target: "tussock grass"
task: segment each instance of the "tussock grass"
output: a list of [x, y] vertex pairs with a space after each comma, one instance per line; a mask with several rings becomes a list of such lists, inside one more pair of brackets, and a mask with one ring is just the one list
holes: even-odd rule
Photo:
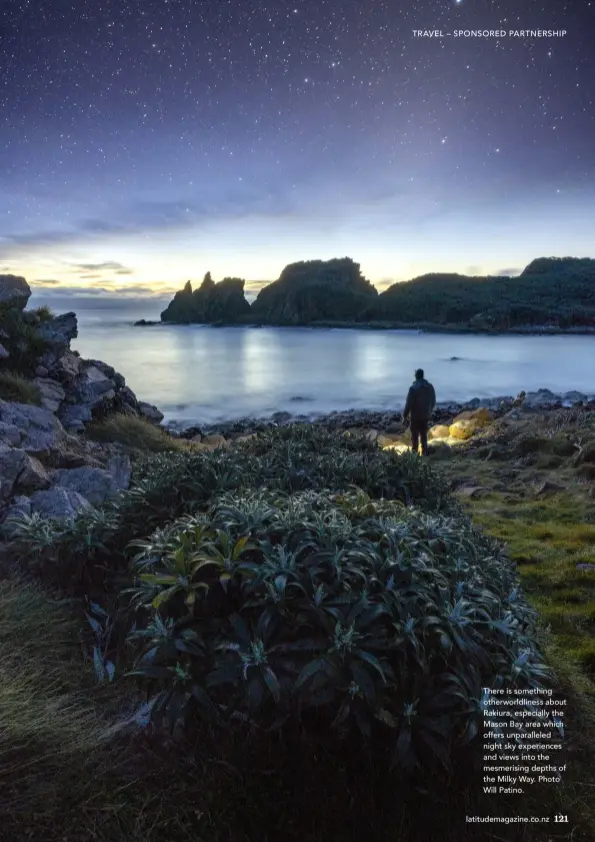
[[18, 374], [11, 372], [0, 372], [0, 399], [17, 402], [37, 405], [41, 405], [41, 395], [39, 389], [34, 383]]
[[0, 819], [14, 812], [43, 811], [55, 804], [64, 788], [79, 787], [92, 773], [98, 748], [105, 730], [85, 696], [85, 681], [80, 650], [77, 646], [75, 627], [67, 604], [45, 595], [35, 583], [15, 579], [0, 581], [0, 779], [7, 781], [0, 789]]
[[42, 323], [48, 321], [52, 320], [55, 316], [51, 308], [47, 305], [43, 305], [31, 311], [29, 311], [36, 315]]
[[135, 416], [123, 414], [116, 414], [102, 421], [95, 421], [87, 426], [86, 435], [93, 440], [103, 442], [117, 442], [125, 445], [136, 451], [151, 453], [188, 450], [188, 444], [171, 436], [164, 430], [144, 419]]

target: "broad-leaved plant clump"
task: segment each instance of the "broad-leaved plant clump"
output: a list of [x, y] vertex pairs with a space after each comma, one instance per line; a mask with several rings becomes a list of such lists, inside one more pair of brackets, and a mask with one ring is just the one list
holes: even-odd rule
[[151, 454], [135, 463], [132, 488], [97, 511], [80, 515], [73, 521], [50, 521], [37, 515], [12, 519], [10, 527], [15, 553], [24, 559], [29, 557], [62, 577], [65, 583], [105, 570], [112, 571], [127, 567], [126, 548], [132, 540], [145, 537], [153, 530], [164, 527], [173, 519], [205, 509], [221, 494], [227, 492], [245, 493], [255, 489], [269, 488], [288, 493], [301, 490], [328, 488], [336, 492], [358, 487], [374, 498], [394, 499], [432, 511], [446, 510], [453, 507], [446, 481], [438, 471], [414, 455], [383, 452], [375, 445], [358, 436], [345, 437], [316, 425], [297, 424], [288, 427], [275, 429], [230, 450], [220, 449], [214, 452]]
[[131, 599], [138, 616], [130, 641], [140, 648], [134, 673], [147, 693], [153, 717], [190, 726], [200, 719], [216, 726], [314, 731], [389, 745], [392, 764], [405, 771], [449, 766], [451, 759], [475, 745], [482, 731], [483, 687], [533, 687], [550, 678], [534, 642], [534, 614], [519, 591], [514, 568], [499, 545], [476, 530], [466, 518], [430, 513], [389, 500], [374, 500], [364, 492], [305, 491], [294, 493], [268, 489], [241, 494], [223, 493], [206, 512], [185, 516], [133, 544], [137, 582]]

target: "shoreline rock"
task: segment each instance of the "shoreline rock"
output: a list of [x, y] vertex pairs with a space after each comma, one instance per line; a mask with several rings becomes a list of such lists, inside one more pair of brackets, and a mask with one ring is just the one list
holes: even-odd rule
[[78, 334], [77, 316], [71, 312], [53, 317], [45, 311], [25, 311], [31, 292], [24, 278], [11, 275], [0, 275], [0, 337], [6, 345], [4, 355], [0, 349], [0, 362], [8, 360], [3, 367], [29, 381], [39, 394], [40, 405], [0, 399], [0, 519], [5, 536], [10, 536], [10, 517], [39, 513], [48, 517], [70, 517], [99, 505], [130, 486], [131, 460], [119, 445], [93, 442], [79, 435], [90, 421], [103, 419], [114, 413], [133, 414], [159, 425], [164, 416], [157, 407], [138, 400], [121, 375], [111, 366], [99, 360], [83, 359], [69, 345]]

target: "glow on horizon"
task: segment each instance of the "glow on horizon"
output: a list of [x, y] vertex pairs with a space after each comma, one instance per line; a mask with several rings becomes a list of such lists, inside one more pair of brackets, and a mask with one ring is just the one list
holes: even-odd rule
[[42, 232], [37, 243], [34, 236], [26, 243], [0, 241], [0, 272], [22, 275], [37, 292], [101, 290], [118, 295], [171, 295], [189, 280], [196, 286], [208, 270], [217, 282], [227, 275], [246, 279], [246, 292], [252, 297], [264, 284], [275, 280], [287, 264], [302, 260], [350, 256], [360, 264], [362, 272], [380, 291], [391, 284], [431, 272], [455, 272], [478, 275], [519, 273], [533, 258], [550, 255], [583, 257], [595, 253], [594, 225], [595, 211], [587, 195], [559, 196], [544, 198], [535, 195], [504, 209], [497, 203], [482, 207], [480, 202], [425, 201], [405, 213], [401, 203], [388, 200], [371, 206], [364, 201], [335, 216], [323, 214], [318, 206], [316, 214], [264, 215], [167, 227], [154, 226], [145, 233], [74, 234], [60, 242], [47, 242]]

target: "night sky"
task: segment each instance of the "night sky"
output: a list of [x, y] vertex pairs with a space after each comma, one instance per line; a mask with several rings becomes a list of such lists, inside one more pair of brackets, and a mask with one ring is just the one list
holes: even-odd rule
[[[286, 2], [207, 0], [0, 0], [0, 271], [22, 274], [37, 288], [136, 294], [168, 292], [211, 271], [215, 281], [229, 275], [245, 277], [252, 292], [295, 260], [352, 256], [377, 287], [430, 271], [518, 273], [534, 256], [595, 256], [595, 3], [584, 0], [409, 0], [293, 0]], [[454, 37], [454, 30], [505, 30], [505, 37]], [[567, 31], [565, 36], [509, 35], [510, 29]], [[413, 30], [442, 30], [443, 38], [417, 37]]]

